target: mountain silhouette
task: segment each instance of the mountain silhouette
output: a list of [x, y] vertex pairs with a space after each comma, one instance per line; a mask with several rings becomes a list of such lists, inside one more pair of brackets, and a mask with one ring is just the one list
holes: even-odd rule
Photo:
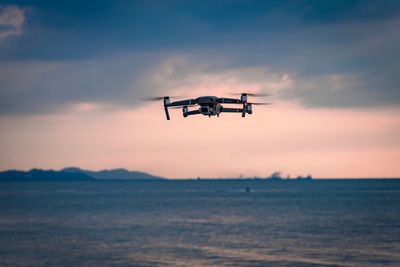
[[75, 167], [68, 167], [70, 168], [65, 168], [59, 171], [53, 170], [49, 170], [33, 169], [29, 171], [11, 170], [0, 172], [0, 181], [75, 181], [108, 180], [152, 180], [165, 179], [160, 177], [155, 176], [142, 172], [133, 171], [129, 171], [125, 169], [114, 169], [108, 170], [94, 171], [86, 170]]
[[163, 179], [163, 178], [151, 175], [147, 173], [143, 172], [133, 171], [129, 171], [125, 169], [121, 168], [108, 170], [93, 171], [81, 169], [76, 167], [69, 167], [61, 170], [62, 172], [69, 173], [82, 173], [87, 175], [97, 180], [115, 180], [113, 179], [122, 180], [146, 180]]

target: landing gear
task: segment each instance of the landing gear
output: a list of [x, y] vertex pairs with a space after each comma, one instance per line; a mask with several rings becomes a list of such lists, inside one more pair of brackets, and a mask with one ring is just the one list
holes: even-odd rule
[[182, 110], [183, 114], [183, 118], [184, 116], [186, 118], [188, 115], [189, 110], [187, 106], [183, 106]]

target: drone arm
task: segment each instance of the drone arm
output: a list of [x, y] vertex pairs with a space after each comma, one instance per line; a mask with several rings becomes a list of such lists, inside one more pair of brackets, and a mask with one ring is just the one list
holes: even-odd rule
[[234, 113], [242, 113], [243, 111], [243, 109], [241, 108], [222, 108], [221, 112]]
[[230, 98], [218, 98], [217, 101], [219, 103], [234, 104], [239, 104], [243, 103], [240, 99]]
[[193, 111], [189, 111], [184, 114], [187, 116], [200, 114], [202, 113], [198, 110], [191, 110]]
[[189, 99], [187, 100], [175, 101], [168, 104], [167, 107], [186, 106], [192, 105], [196, 104], [196, 100], [194, 99]]

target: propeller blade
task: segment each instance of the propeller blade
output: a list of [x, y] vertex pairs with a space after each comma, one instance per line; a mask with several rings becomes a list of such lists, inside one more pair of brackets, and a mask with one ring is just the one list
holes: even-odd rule
[[248, 102], [248, 104], [255, 105], [271, 105], [274, 103], [268, 103], [258, 102], [254, 103], [252, 102]]
[[247, 96], [256, 97], [260, 97], [271, 96], [271, 94], [263, 93], [248, 93], [245, 92], [241, 93], [233, 93], [230, 95], [236, 95], [241, 96], [239, 95], [246, 94]]
[[148, 97], [146, 98], [141, 98], [141, 100], [146, 101], [156, 101], [164, 99], [164, 97]]
[[141, 98], [141, 100], [146, 101], [156, 101], [164, 99], [165, 97], [169, 97], [170, 99], [173, 98], [182, 98], [182, 96], [156, 96], [154, 97], [149, 97]]
[[246, 95], [254, 97], [262, 97], [271, 96], [271, 94], [263, 93], [249, 93]]

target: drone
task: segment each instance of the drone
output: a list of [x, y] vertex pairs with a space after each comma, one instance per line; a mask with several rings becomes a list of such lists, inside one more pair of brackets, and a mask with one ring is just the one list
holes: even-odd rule
[[[171, 102], [170, 96], [148, 98], [144, 99], [154, 101], [163, 100], [165, 114], [167, 120], [170, 120], [169, 109], [171, 108], [175, 109], [178, 108], [178, 109], [182, 108], [183, 116], [185, 118], [189, 116], [200, 114], [210, 117], [215, 116], [219, 117], [220, 113], [241, 113], [242, 117], [245, 117], [246, 114], [253, 114], [252, 105], [269, 105], [273, 103], [260, 103], [248, 102], [248, 96], [254, 97], [263, 96], [269, 96], [265, 94], [240, 93], [240, 98], [230, 98], [211, 96], [203, 96], [196, 98], [192, 99], [188, 99], [176, 101]], [[223, 106], [222, 104], [239, 104], [243, 106], [240, 108], [228, 108]], [[189, 107], [194, 107], [197, 106], [197, 108], [189, 111]]]

